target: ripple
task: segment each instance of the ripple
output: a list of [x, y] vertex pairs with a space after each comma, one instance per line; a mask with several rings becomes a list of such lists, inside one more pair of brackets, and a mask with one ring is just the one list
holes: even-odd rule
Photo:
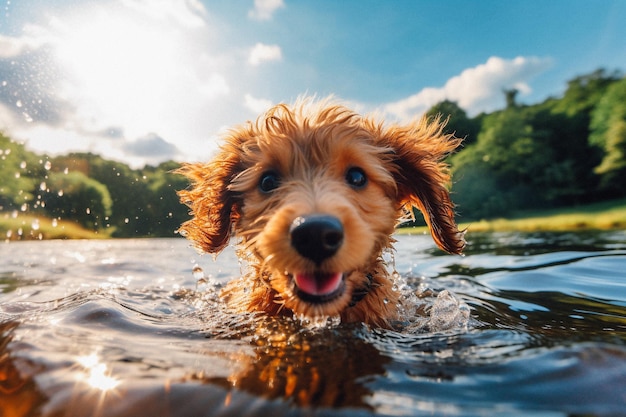
[[[46, 416], [90, 414], [97, 406], [101, 417], [168, 414], [177, 416], [216, 415], [519, 415], [619, 415], [626, 407], [623, 389], [626, 384], [626, 233], [595, 233], [469, 235], [468, 257], [443, 256], [427, 236], [398, 237], [397, 253], [389, 258], [390, 268], [398, 272], [397, 288], [401, 293], [402, 321], [395, 330], [372, 329], [362, 325], [343, 325], [333, 320], [313, 323], [290, 318], [274, 318], [259, 314], [234, 314], [220, 300], [218, 292], [226, 281], [240, 274], [240, 266], [231, 247], [216, 260], [201, 257], [180, 239], [83, 242], [31, 242], [4, 245], [0, 269], [0, 374], [14, 376], [0, 383], [0, 404]], [[7, 388], [20, 396], [6, 396]]]

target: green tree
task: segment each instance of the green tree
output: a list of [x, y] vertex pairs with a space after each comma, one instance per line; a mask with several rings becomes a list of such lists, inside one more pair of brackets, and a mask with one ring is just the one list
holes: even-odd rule
[[490, 217], [506, 215], [509, 210], [526, 208], [538, 203], [536, 194], [533, 190], [540, 169], [550, 157], [549, 152], [545, 152], [533, 138], [533, 130], [523, 112], [516, 109], [507, 110], [486, 116], [483, 122], [483, 128], [478, 137], [478, 141], [452, 158], [453, 174], [456, 182], [454, 190], [457, 195], [456, 199], [462, 211], [473, 217]]
[[577, 77], [567, 82], [568, 86], [562, 99], [559, 100], [555, 107], [555, 112], [565, 113], [570, 116], [578, 114], [589, 114], [600, 100], [609, 86], [616, 81], [622, 78], [618, 71], [609, 74], [605, 69], [599, 69], [591, 73]]
[[30, 208], [35, 200], [35, 192], [44, 178], [46, 171], [43, 165], [44, 159], [25, 149], [24, 145], [14, 141], [2, 133], [0, 133], [0, 211], [5, 210], [24, 210]]
[[48, 214], [58, 218], [73, 221], [88, 229], [97, 230], [104, 228], [107, 217], [111, 215], [112, 201], [107, 187], [94, 179], [89, 178], [80, 172], [74, 171], [66, 174], [61, 172], [53, 172], [48, 176], [46, 193], [44, 195], [45, 208]]
[[126, 164], [114, 161], [107, 160], [97, 155], [89, 153], [73, 153], [56, 161], [55, 166], [67, 166], [69, 171], [78, 170], [91, 178], [105, 185], [109, 191], [112, 202], [112, 211], [105, 226], [113, 228], [112, 236], [117, 237], [145, 236], [149, 235], [150, 225], [151, 220], [149, 216], [150, 194], [147, 181], [140, 171], [133, 170]]
[[519, 90], [515, 88], [510, 88], [512, 89], [504, 89], [502, 90], [505, 96], [506, 107], [507, 109], [517, 107], [517, 103], [516, 99], [519, 92]]
[[595, 168], [595, 172], [601, 176], [601, 188], [612, 197], [623, 197], [626, 193], [626, 183], [624, 179], [626, 174], [626, 78], [623, 78], [609, 86], [592, 113], [591, 120], [591, 132], [588, 142], [602, 150], [602, 159], [599, 165]]
[[105, 185], [109, 191], [112, 202], [111, 214], [106, 220], [105, 226], [112, 228], [112, 236], [117, 237], [159, 236], [170, 237], [175, 235], [175, 230], [189, 217], [187, 208], [179, 203], [176, 191], [187, 187], [188, 183], [185, 178], [171, 173], [180, 164], [170, 161], [155, 167], [147, 166], [142, 169], [132, 169], [124, 163], [106, 160], [97, 155], [86, 153], [76, 153], [57, 159], [54, 164], [58, 169], [67, 168], [70, 172], [79, 171]]
[[176, 191], [186, 188], [188, 185], [188, 180], [182, 176], [171, 172], [181, 165], [173, 161], [169, 161], [163, 163], [156, 167], [145, 167], [142, 172], [148, 181], [148, 186], [151, 194], [150, 211], [150, 215], [151, 219], [149, 232], [151, 236], [171, 237], [184, 221], [188, 220], [189, 216], [187, 207], [181, 204]]
[[577, 204], [588, 200], [594, 195], [598, 177], [593, 173], [593, 167], [599, 162], [599, 155], [589, 144], [587, 138], [588, 127], [583, 124], [581, 119], [586, 119], [585, 115], [578, 114], [568, 115], [554, 110], [555, 100], [548, 100], [543, 103], [525, 109], [529, 122], [533, 128], [533, 135], [536, 141], [545, 149], [549, 149], [552, 158], [542, 170], [545, 182], [539, 185], [542, 190], [543, 197], [550, 206]]
[[480, 120], [469, 118], [464, 110], [455, 102], [447, 100], [445, 100], [430, 108], [426, 113], [426, 117], [435, 117], [438, 115], [442, 115], [444, 119], [448, 120], [443, 132], [449, 134], [453, 134], [458, 137], [464, 138], [464, 146], [467, 146], [475, 142], [479, 131], [480, 131]]

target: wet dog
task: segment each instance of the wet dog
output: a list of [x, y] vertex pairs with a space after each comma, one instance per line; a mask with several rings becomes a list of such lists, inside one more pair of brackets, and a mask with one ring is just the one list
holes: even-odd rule
[[182, 225], [180, 231], [203, 251], [217, 255], [235, 235], [239, 240], [239, 256], [248, 260], [251, 270], [240, 279], [229, 282], [222, 294], [230, 306], [242, 311], [261, 311], [273, 315], [284, 314], [308, 317], [338, 317], [345, 322], [363, 322], [373, 326], [388, 327], [397, 317], [398, 299], [382, 256], [393, 244], [392, 234], [399, 220], [411, 217], [415, 207], [421, 211], [438, 246], [449, 253], [461, 253], [465, 244], [463, 233], [458, 230], [448, 189], [449, 171], [443, 159], [460, 144], [460, 139], [444, 133], [441, 118], [423, 119], [404, 125], [390, 124], [357, 114], [346, 107], [328, 100], [301, 99], [292, 106], [277, 104], [256, 120], [230, 130], [217, 156], [209, 163], [184, 164], [178, 172], [190, 178], [191, 186], [179, 192], [181, 201], [190, 207], [193, 218]]

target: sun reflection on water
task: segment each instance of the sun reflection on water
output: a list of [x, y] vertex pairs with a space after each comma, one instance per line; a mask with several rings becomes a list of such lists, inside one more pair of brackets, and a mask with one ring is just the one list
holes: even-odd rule
[[106, 364], [101, 362], [97, 354], [93, 353], [86, 356], [81, 356], [77, 358], [77, 362], [84, 368], [85, 372], [79, 379], [95, 389], [105, 392], [111, 391], [119, 385], [121, 381], [111, 376]]

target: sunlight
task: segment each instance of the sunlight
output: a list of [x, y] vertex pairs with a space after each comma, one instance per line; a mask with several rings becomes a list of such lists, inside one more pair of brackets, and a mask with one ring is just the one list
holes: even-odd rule
[[95, 115], [104, 115], [102, 122], [113, 121], [127, 121], [130, 114], [136, 120], [152, 121], [167, 116], [165, 109], [169, 101], [178, 99], [176, 87], [179, 78], [185, 76], [188, 70], [185, 66], [185, 44], [176, 31], [151, 18], [131, 9], [120, 7], [104, 7], [92, 6], [69, 15], [62, 21], [55, 21], [59, 37], [55, 50], [56, 56], [68, 79], [62, 89], [63, 95], [70, 95], [86, 118]]
[[105, 392], [115, 389], [120, 383], [120, 381], [112, 377], [108, 371], [106, 364], [100, 362], [99, 356], [94, 353], [89, 355], [78, 357], [77, 362], [84, 368], [87, 373], [84, 379], [82, 377], [81, 380], [87, 383], [92, 388]]

